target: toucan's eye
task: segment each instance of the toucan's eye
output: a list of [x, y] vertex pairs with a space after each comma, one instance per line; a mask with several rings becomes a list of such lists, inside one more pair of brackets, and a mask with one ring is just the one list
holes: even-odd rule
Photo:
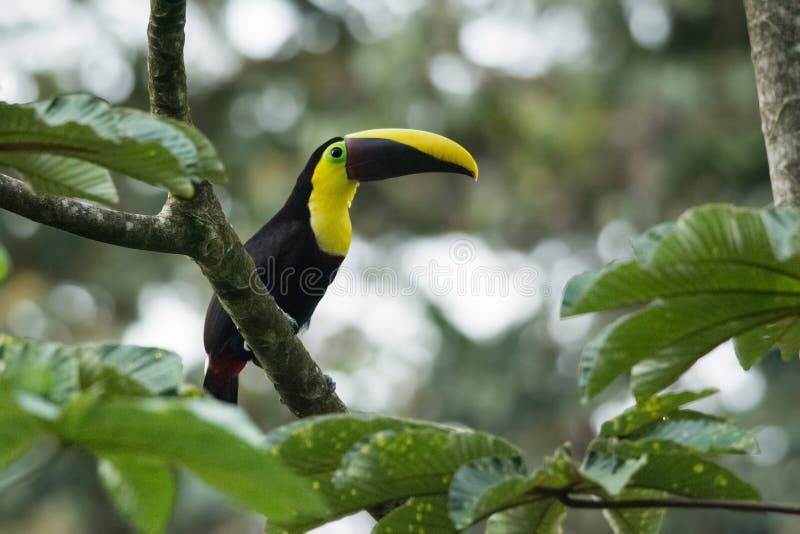
[[330, 155], [334, 158], [337, 159], [341, 157], [343, 153], [343, 151], [341, 147], [335, 146], [337, 147], [333, 147], [330, 151]]

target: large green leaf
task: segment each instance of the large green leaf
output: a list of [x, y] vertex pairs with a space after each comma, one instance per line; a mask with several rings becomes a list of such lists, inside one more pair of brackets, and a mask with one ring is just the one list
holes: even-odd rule
[[800, 352], [800, 317], [790, 317], [779, 321], [759, 326], [734, 338], [734, 348], [740, 363], [744, 369], [748, 369], [757, 363], [775, 346], [779, 348], [786, 361], [797, 357]]
[[730, 471], [713, 462], [693, 455], [677, 455], [651, 456], [645, 465], [633, 475], [631, 482], [635, 487], [646, 488], [665, 491], [675, 495], [691, 498], [735, 499], [756, 500], [760, 498], [758, 492], [749, 484], [743, 481]]
[[633, 369], [632, 387], [638, 399], [647, 398], [673, 382], [700, 357], [727, 339], [737, 338], [737, 351], [743, 366], [752, 366], [776, 343], [785, 352], [796, 353], [800, 344], [800, 264], [788, 260], [797, 253], [788, 249], [800, 240], [792, 238], [800, 224], [800, 211], [762, 211], [725, 205], [709, 205], [687, 211], [674, 225], [662, 225], [646, 233], [635, 242], [636, 259], [610, 265], [598, 273], [587, 273], [571, 279], [565, 290], [561, 309], [564, 316], [624, 307], [633, 304], [648, 304], [645, 308], [631, 313], [608, 326], [587, 345], [582, 355], [580, 384], [586, 398], [595, 396], [620, 375]]
[[520, 499], [531, 486], [520, 457], [484, 457], [459, 467], [454, 476], [449, 489], [449, 516], [458, 528], [465, 528], [477, 520]]
[[441, 425], [416, 420], [390, 417], [364, 413], [346, 413], [309, 417], [282, 426], [268, 433], [264, 445], [280, 455], [283, 461], [300, 473], [310, 475], [331, 474], [339, 468], [342, 458], [354, 444], [362, 441], [379, 432], [411, 428], [447, 428]]
[[690, 451], [703, 454], [758, 454], [759, 448], [756, 439], [752, 433], [739, 427], [727, 420], [688, 410], [680, 410], [628, 436], [630, 440], [645, 444], [649, 442], [672, 442]]
[[777, 208], [772, 207], [761, 210], [761, 218], [766, 228], [771, 246], [778, 260], [783, 261], [794, 259], [800, 252], [800, 208]]
[[142, 455], [115, 455], [101, 458], [98, 465], [98, 474], [103, 485], [119, 512], [133, 525], [147, 534], [156, 534], [163, 532], [174, 508], [177, 489], [173, 469], [162, 460]]
[[410, 498], [402, 505], [393, 510], [379, 521], [372, 530], [373, 534], [398, 534], [411, 532], [413, 533], [446, 534], [458, 532], [449, 518], [447, 512], [447, 497], [442, 495], [427, 497]]
[[496, 513], [489, 518], [486, 529], [486, 534], [560, 534], [562, 530], [561, 526], [568, 510], [561, 502], [554, 498], [544, 498], [528, 504], [515, 507], [505, 511]]
[[0, 381], [8, 383], [10, 388], [27, 391], [56, 402], [63, 402], [80, 388], [79, 369], [78, 361], [69, 350], [63, 350], [63, 345], [7, 336], [0, 336]]
[[0, 166], [7, 166], [19, 170], [37, 193], [84, 198], [106, 203], [114, 203], [119, 200], [115, 186], [108, 171], [98, 166], [81, 160], [48, 154], [17, 152], [0, 152]]
[[309, 489], [309, 481], [293, 473], [275, 453], [263, 447], [263, 435], [238, 407], [230, 406], [208, 399], [153, 398], [149, 399], [116, 397], [98, 398], [82, 396], [66, 404], [62, 419], [55, 425], [60, 437], [95, 452], [98, 456], [119, 455], [133, 456], [144, 455], [165, 463], [185, 466], [205, 482], [250, 508], [266, 515], [269, 521], [278, 523], [291, 521], [299, 515], [316, 515], [323, 512], [322, 502]]
[[59, 402], [64, 401], [71, 393], [94, 386], [100, 386], [108, 394], [157, 395], [176, 392], [182, 380], [182, 369], [180, 357], [174, 353], [162, 349], [123, 345], [110, 345], [90, 344], [68, 345], [0, 335], [0, 359], [6, 363], [0, 374], [0, 378], [12, 381], [16, 388], [33, 392]]
[[129, 345], [115, 345], [86, 344], [75, 346], [75, 353], [80, 363], [81, 384], [84, 389], [94, 384], [101, 384], [105, 390], [116, 394], [161, 395], [177, 392], [182, 380], [182, 366], [180, 357], [173, 352], [162, 349]]
[[406, 496], [446, 493], [454, 473], [462, 465], [472, 460], [487, 456], [518, 456], [520, 451], [499, 437], [486, 433], [462, 429], [431, 428], [427, 429], [408, 429], [379, 433], [360, 443], [355, 444], [343, 459], [340, 469], [335, 473], [334, 482], [336, 488], [354, 490], [367, 495], [372, 504]]
[[[632, 508], [630, 509], [611, 509], [603, 510], [603, 514], [611, 527], [615, 534], [658, 534], [665, 514], [665, 509], [644, 508]], [[646, 489], [625, 489], [615, 500], [623, 500], [661, 499], [667, 496], [666, 492]]]
[[683, 405], [709, 396], [715, 393], [715, 389], [707, 389], [699, 391], [686, 391], [670, 393], [648, 398], [630, 408], [621, 414], [603, 423], [600, 430], [600, 435], [606, 437], [614, 436], [623, 437], [628, 435], [651, 423], [658, 421], [677, 410]]
[[[449, 512], [454, 524], [462, 529], [498, 511], [494, 520], [496, 531], [519, 513], [525, 516], [524, 525], [536, 525], [543, 532], [549, 532], [558, 527], [563, 518], [553, 500], [547, 497], [537, 496], [541, 500], [548, 500], [548, 504], [530, 502], [537, 489], [562, 489], [570, 487], [579, 480], [579, 475], [567, 447], [556, 449], [553, 455], [545, 459], [543, 466], [527, 475], [519, 458], [510, 456], [496, 456], [479, 458], [463, 465], [456, 472], [451, 483], [449, 493]], [[525, 511], [512, 512], [521, 506]], [[509, 516], [504, 515], [504, 511], [509, 511]]]
[[275, 430], [267, 436], [267, 444], [273, 453], [309, 480], [307, 489], [325, 500], [326, 509], [317, 514], [299, 514], [290, 521], [268, 521], [268, 532], [302, 532], [328, 521], [374, 505], [413, 496], [445, 495], [453, 473], [461, 464], [482, 456], [511, 454], [516, 456], [519, 452], [504, 441], [493, 436], [461, 428], [418, 421], [361, 414], [341, 414], [306, 419]]
[[45, 436], [45, 430], [36, 419], [31, 417], [20, 408], [7, 382], [0, 382], [0, 469], [3, 469], [19, 458], [37, 442]]
[[580, 468], [580, 473], [586, 478], [598, 484], [611, 496], [619, 495], [631, 478], [642, 466], [646, 464], [648, 459], [646, 454], [636, 457], [626, 457], [608, 453], [598, 448], [592, 448], [588, 452]]
[[311, 417], [283, 426], [267, 434], [265, 446], [296, 472], [303, 475], [309, 480], [307, 489], [325, 500], [327, 509], [315, 515], [299, 515], [290, 522], [268, 522], [268, 532], [303, 532], [313, 527], [380, 502], [386, 496], [368, 492], [366, 487], [362, 488], [354, 486], [339, 490], [334, 484], [333, 476], [340, 467], [343, 458], [354, 446], [361, 447], [361, 443], [373, 437], [379, 439], [391, 432], [406, 429], [440, 429], [444, 432], [453, 431], [451, 427], [420, 421], [358, 413], [350, 413]]
[[[211, 145], [201, 134], [187, 125], [182, 125], [131, 109], [113, 108], [104, 101], [90, 95], [77, 94], [61, 96], [45, 101], [24, 105], [0, 103], [0, 152], [45, 153], [83, 160], [152, 184], [163, 186], [175, 194], [188, 197], [193, 194], [192, 181], [206, 179], [217, 181], [224, 179], [224, 173]], [[48, 175], [49, 180], [64, 183], [60, 171]], [[73, 187], [76, 179], [73, 175]]]

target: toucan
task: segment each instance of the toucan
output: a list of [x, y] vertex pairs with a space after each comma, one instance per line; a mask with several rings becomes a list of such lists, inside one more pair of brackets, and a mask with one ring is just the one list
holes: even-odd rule
[[[313, 152], [284, 205], [261, 229], [246, 242], [245, 247], [257, 266], [257, 273], [296, 331], [307, 325], [316, 307], [334, 278], [349, 249], [352, 231], [349, 208], [360, 183], [425, 172], [438, 172], [462, 174], [477, 180], [478, 170], [475, 160], [465, 148], [448, 138], [429, 132], [405, 129], [374, 129], [333, 138], [325, 142]], [[236, 326], [214, 295], [207, 309], [204, 330], [204, 346], [209, 359], [203, 387], [216, 398], [236, 404], [238, 393], [238, 375], [249, 360], [257, 363]]]

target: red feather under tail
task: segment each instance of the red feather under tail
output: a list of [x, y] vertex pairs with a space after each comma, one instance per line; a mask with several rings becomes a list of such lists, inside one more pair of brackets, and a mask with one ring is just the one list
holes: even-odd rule
[[234, 404], [237, 404], [238, 394], [238, 375], [245, 366], [247, 361], [239, 359], [216, 358], [209, 355], [209, 365], [205, 375], [203, 386], [211, 395], [220, 400]]

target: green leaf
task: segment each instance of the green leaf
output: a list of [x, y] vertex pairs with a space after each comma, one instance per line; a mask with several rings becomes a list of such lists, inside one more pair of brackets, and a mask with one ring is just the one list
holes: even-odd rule
[[444, 534], [459, 532], [447, 516], [447, 497], [442, 495], [427, 497], [413, 497], [409, 499], [402, 505], [392, 511], [381, 519], [373, 528], [373, 534], [393, 534], [413, 532], [415, 533]]
[[531, 486], [520, 457], [493, 456], [478, 459], [461, 466], [455, 473], [449, 489], [449, 515], [456, 527], [465, 528], [481, 518], [518, 500]]
[[57, 402], [63, 402], [71, 393], [94, 386], [101, 386], [106, 393], [150, 396], [177, 392], [182, 380], [182, 367], [180, 357], [174, 353], [161, 349], [123, 345], [108, 345], [92, 344], [66, 345], [8, 336], [0, 336], [0, 360], [5, 361], [5, 369], [0, 373], [0, 377], [12, 381], [16, 387], [47, 397]]
[[791, 317], [786, 319], [765, 325], [761, 325], [734, 338], [734, 348], [740, 363], [744, 369], [748, 369], [760, 361], [773, 347], [777, 345], [786, 361], [797, 357], [800, 352], [800, 317]]
[[86, 448], [101, 456], [146, 454], [166, 464], [178, 464], [186, 467], [209, 485], [228, 495], [244, 505], [267, 516], [270, 522], [280, 523], [293, 521], [298, 516], [323, 514], [323, 502], [309, 490], [309, 481], [291, 472], [274, 452], [263, 448], [263, 435], [238, 407], [230, 406], [208, 399], [156, 398], [149, 399], [110, 397], [101, 399], [82, 396], [65, 405], [64, 415], [56, 427], [61, 437]]
[[163, 532], [174, 508], [177, 488], [174, 473], [171, 467], [160, 459], [140, 455], [117, 455], [102, 457], [98, 464], [98, 474], [103, 485], [112, 501], [121, 514], [138, 529], [148, 534], [156, 534]]
[[677, 229], [677, 223], [669, 221], [654, 226], [632, 240], [632, 247], [637, 259], [644, 264], [651, 262], [653, 257], [657, 251], [661, 242], [666, 238], [674, 234]]
[[794, 259], [800, 252], [800, 209], [796, 208], [776, 208], [772, 207], [761, 210], [761, 217], [766, 229], [770, 244], [778, 260], [783, 261]]
[[605, 437], [616, 436], [623, 437], [651, 423], [659, 420], [675, 411], [682, 405], [710, 396], [718, 391], [713, 389], [707, 389], [699, 391], [684, 391], [664, 394], [646, 399], [619, 415], [603, 423], [599, 434]]
[[759, 448], [754, 435], [748, 431], [740, 428], [729, 421], [689, 410], [682, 410], [673, 413], [664, 419], [628, 436], [630, 440], [642, 443], [650, 441], [670, 441], [697, 453], [708, 454], [730, 453], [735, 454], [758, 454]]
[[11, 264], [10, 258], [5, 248], [0, 243], [0, 283], [9, 275]]
[[568, 317], [586, 313], [613, 309], [647, 302], [660, 294], [665, 289], [657, 287], [659, 280], [655, 275], [642, 269], [635, 260], [613, 262], [600, 271], [582, 273], [570, 279], [565, 287], [561, 305], [561, 317]]
[[472, 460], [486, 456], [518, 456], [520, 451], [500, 438], [490, 434], [469, 430], [437, 428], [423, 429], [408, 429], [391, 432], [381, 432], [360, 443], [355, 444], [342, 460], [341, 466], [334, 476], [334, 484], [339, 488], [353, 488], [367, 495], [371, 502], [382, 502], [400, 497], [441, 492], [446, 492], [456, 470], [462, 465]]
[[493, 455], [518, 454], [517, 450], [500, 439], [490, 435], [455, 427], [410, 420], [361, 414], [340, 414], [311, 418], [288, 425], [269, 434], [266, 445], [288, 465], [308, 479], [308, 490], [324, 499], [327, 505], [326, 511], [315, 514], [299, 514], [290, 521], [269, 521], [268, 532], [302, 532], [328, 521], [377, 504], [411, 496], [446, 494], [452, 475], [460, 465], [478, 457]]
[[35, 444], [43, 438], [45, 434], [42, 426], [19, 407], [13, 393], [8, 387], [7, 383], [0, 382], [0, 469], [4, 469], [19, 458]]
[[75, 353], [80, 363], [81, 384], [84, 389], [95, 384], [101, 384], [106, 392], [117, 394], [152, 396], [176, 393], [182, 382], [182, 365], [180, 357], [173, 352], [156, 348], [127, 345], [113, 345], [86, 344], [74, 346]]
[[73, 197], [78, 197], [105, 203], [114, 203], [119, 201], [116, 189], [110, 175], [107, 170], [90, 163], [76, 159], [48, 154], [43, 154], [19, 152], [0, 152], [0, 166], [6, 166], [11, 167], [21, 172], [37, 193]]
[[693, 455], [667, 455], [663, 456], [651, 456], [645, 465], [636, 472], [630, 482], [637, 487], [659, 490], [689, 498], [703, 498], [760, 500], [759, 494], [751, 485], [743, 481], [730, 471], [712, 462]]
[[[662, 508], [633, 508], [629, 509], [603, 510], [603, 514], [615, 534], [657, 534], [660, 530], [666, 510]], [[629, 500], [639, 500], [662, 499], [668, 495], [664, 492], [646, 489], [625, 489], [619, 496], [613, 499], [622, 501]]]
[[[571, 486], [580, 478], [567, 446], [556, 449], [553, 455], [545, 459], [543, 466], [528, 476], [525, 472], [521, 461], [518, 457], [498, 456], [480, 458], [461, 466], [456, 472], [450, 485], [449, 498], [450, 517], [458, 528], [463, 528], [485, 517], [493, 512], [505, 509], [530, 499], [529, 493], [538, 488], [545, 489], [561, 489]], [[558, 505], [554, 508], [550, 502], [547, 506], [534, 506], [523, 514], [529, 519], [523, 524], [538, 522], [545, 533], [560, 525], [561, 518]], [[507, 519], [502, 516], [494, 520], [502, 525]]]
[[560, 502], [553, 498], [546, 498], [539, 501], [517, 507], [492, 515], [487, 522], [486, 534], [560, 534], [562, 530], [561, 526], [566, 516], [567, 508]]
[[543, 466], [536, 470], [532, 476], [532, 487], [539, 487], [553, 489], [559, 489], [567, 487], [578, 481], [580, 476], [576, 467], [570, 451], [569, 444], [565, 444], [557, 449], [551, 456], [545, 458]]
[[800, 299], [788, 296], [724, 294], [700, 295], [676, 297], [666, 300], [657, 300], [645, 309], [626, 316], [605, 329], [584, 348], [581, 364], [581, 386], [586, 396], [593, 397], [608, 386], [616, 377], [643, 362], [633, 371], [632, 386], [636, 399], [644, 399], [671, 384], [699, 358], [727, 339], [762, 324], [781, 319], [794, 310]]
[[309, 478], [308, 490], [326, 501], [326, 510], [315, 515], [299, 515], [291, 522], [268, 522], [267, 532], [302, 532], [328, 521], [365, 508], [365, 494], [356, 488], [340, 491], [333, 484], [332, 477], [339, 468], [344, 455], [356, 444], [387, 431], [410, 429], [437, 428], [449, 431], [450, 427], [413, 420], [360, 413], [349, 413], [310, 417], [283, 426], [269, 433], [264, 445], [296, 472]]
[[80, 159], [155, 185], [161, 185], [177, 195], [189, 197], [193, 194], [192, 182], [206, 178], [219, 181], [221, 167], [211, 146], [199, 132], [190, 130], [190, 126], [177, 126], [173, 123], [136, 110], [110, 107], [105, 101], [90, 95], [79, 94], [62, 96], [36, 103], [23, 105], [0, 103], [0, 152], [39, 152]]
[[80, 387], [78, 362], [68, 351], [64, 351], [59, 344], [42, 342], [7, 336], [0, 336], [0, 361], [3, 365], [0, 369], [0, 380], [7, 382], [15, 389], [22, 390], [44, 397], [54, 402], [63, 402]]
[[637, 458], [628, 458], [610, 454], [596, 448], [589, 450], [579, 470], [584, 477], [597, 483], [611, 496], [619, 495], [631, 478], [647, 461], [648, 457], [644, 454]]
[[396, 430], [407, 428], [448, 428], [444, 426], [415, 420], [382, 416], [364, 413], [346, 413], [309, 417], [282, 426], [267, 434], [264, 446], [274, 450], [285, 462], [299, 473], [311, 475], [318, 474], [331, 474], [339, 468], [342, 458], [354, 444], [360, 442], [381, 431]]
[[580, 384], [585, 397], [594, 397], [620, 375], [633, 369], [632, 386], [637, 399], [647, 398], [673, 382], [700, 357], [727, 339], [737, 338], [737, 351], [744, 367], [753, 365], [775, 344], [795, 355], [800, 349], [800, 329], [797, 324], [800, 301], [800, 265], [787, 259], [796, 254], [788, 249], [800, 240], [796, 234], [800, 224], [800, 211], [759, 210], [722, 205], [707, 205], [687, 211], [675, 224], [655, 227], [634, 242], [638, 259], [612, 264], [597, 273], [586, 273], [572, 279], [565, 289], [561, 310], [564, 316], [619, 308], [635, 304], [648, 304], [645, 308], [626, 315], [604, 329], [585, 347], [581, 362]]
[[192, 141], [197, 151], [197, 163], [201, 178], [215, 184], [225, 184], [228, 180], [227, 174], [222, 163], [219, 159], [216, 150], [209, 140], [197, 129], [191, 125], [180, 121], [163, 118], [159, 118], [180, 130], [187, 137]]

